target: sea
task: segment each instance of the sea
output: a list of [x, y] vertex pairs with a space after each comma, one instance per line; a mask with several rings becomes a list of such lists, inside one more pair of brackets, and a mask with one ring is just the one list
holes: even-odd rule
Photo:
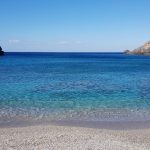
[[98, 121], [150, 121], [150, 56], [134, 55], [128, 55], [121, 53], [37, 53], [28, 52], [16, 53], [18, 52], [10, 53], [5, 53], [5, 56], [0, 57], [0, 123], [13, 120], [13, 121], [22, 120], [35, 120], [46, 121], [56, 120]]

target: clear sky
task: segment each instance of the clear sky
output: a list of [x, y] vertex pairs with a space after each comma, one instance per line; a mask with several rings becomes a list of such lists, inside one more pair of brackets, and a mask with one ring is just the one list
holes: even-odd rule
[[92, 51], [90, 52], [99, 51], [99, 52], [106, 51], [122, 51], [125, 49], [133, 49], [139, 46], [144, 42], [150, 40], [150, 0], [0, 0], [0, 45], [7, 51], [85, 51]]

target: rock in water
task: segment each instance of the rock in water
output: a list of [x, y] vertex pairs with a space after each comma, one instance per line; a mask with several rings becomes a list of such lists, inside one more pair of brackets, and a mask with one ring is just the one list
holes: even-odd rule
[[0, 56], [3, 56], [4, 55], [4, 51], [3, 50], [0, 45]]
[[138, 48], [133, 50], [134, 51], [129, 51], [129, 50], [124, 52], [127, 54], [132, 54], [145, 55], [150, 55], [150, 41], [149, 41], [147, 42], [142, 46]]

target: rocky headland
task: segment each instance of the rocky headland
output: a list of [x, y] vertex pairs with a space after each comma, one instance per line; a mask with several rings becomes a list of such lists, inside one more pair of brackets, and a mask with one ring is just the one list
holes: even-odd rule
[[142, 46], [135, 49], [131, 51], [129, 50], [128, 50], [123, 51], [127, 54], [131, 54], [144, 55], [150, 55], [150, 41], [147, 42]]
[[3, 50], [0, 45], [0, 56], [3, 56], [4, 55], [4, 51]]

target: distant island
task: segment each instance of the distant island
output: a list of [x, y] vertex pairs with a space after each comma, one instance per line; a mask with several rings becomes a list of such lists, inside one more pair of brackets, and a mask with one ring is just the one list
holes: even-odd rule
[[133, 50], [134, 51], [126, 50], [123, 52], [127, 54], [131, 54], [144, 55], [150, 55], [150, 41], [147, 42], [142, 46], [138, 48]]
[[0, 47], [0, 56], [3, 56], [4, 54], [4, 52], [1, 46]]

